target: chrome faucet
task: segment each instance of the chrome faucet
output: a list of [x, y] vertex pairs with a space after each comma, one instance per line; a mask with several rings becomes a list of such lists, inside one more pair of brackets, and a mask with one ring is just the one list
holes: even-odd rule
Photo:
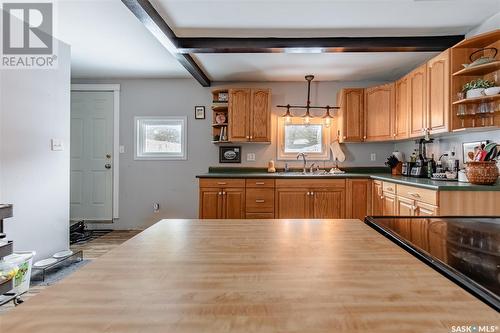
[[[310, 167], [310, 169], [309, 167], [310, 173], [314, 173], [314, 168], [316, 164], [313, 162]], [[318, 166], [317, 168], [319, 168]]]
[[306, 161], [307, 154], [303, 153], [299, 153], [297, 156], [297, 161], [301, 156], [303, 159], [303, 173], [306, 174], [306, 170], [307, 160]]

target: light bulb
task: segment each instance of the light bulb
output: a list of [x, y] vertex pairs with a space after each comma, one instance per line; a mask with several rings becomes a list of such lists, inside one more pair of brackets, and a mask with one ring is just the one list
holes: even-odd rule
[[310, 116], [308, 115], [307, 114], [304, 118], [304, 122], [305, 124], [309, 124], [310, 122]]
[[291, 123], [292, 119], [290, 115], [286, 115], [288, 116], [285, 116], [285, 121], [287, 124]]
[[331, 119], [330, 117], [326, 117], [325, 119], [324, 117], [324, 123], [325, 127], [328, 127], [326, 128], [330, 127], [331, 123]]

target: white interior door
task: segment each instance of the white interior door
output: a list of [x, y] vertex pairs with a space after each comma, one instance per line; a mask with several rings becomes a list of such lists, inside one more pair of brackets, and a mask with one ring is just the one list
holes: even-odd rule
[[114, 92], [98, 91], [73, 91], [71, 95], [71, 178], [70, 182], [71, 188], [71, 202], [70, 215], [72, 220], [77, 219], [101, 221], [109, 221], [113, 219], [113, 124]]

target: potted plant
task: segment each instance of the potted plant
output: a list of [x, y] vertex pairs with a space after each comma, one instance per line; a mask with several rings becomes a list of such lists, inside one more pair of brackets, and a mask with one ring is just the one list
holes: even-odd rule
[[479, 78], [480, 79], [470, 81], [463, 86], [463, 90], [462, 91], [466, 93], [466, 98], [471, 98], [480, 97], [484, 95], [484, 90], [495, 86], [494, 82]]

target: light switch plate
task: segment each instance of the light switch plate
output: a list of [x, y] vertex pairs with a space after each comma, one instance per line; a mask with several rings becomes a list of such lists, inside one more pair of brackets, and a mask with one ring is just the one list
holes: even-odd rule
[[370, 161], [376, 161], [376, 153], [371, 153], [370, 156]]
[[256, 156], [255, 153], [247, 153], [247, 161], [254, 161], [256, 160]]
[[119, 152], [120, 154], [125, 153], [125, 149], [124, 145], [120, 145], [119, 148]]
[[64, 149], [62, 140], [58, 139], [51, 139], [51, 150], [54, 151], [63, 151], [63, 149]]

